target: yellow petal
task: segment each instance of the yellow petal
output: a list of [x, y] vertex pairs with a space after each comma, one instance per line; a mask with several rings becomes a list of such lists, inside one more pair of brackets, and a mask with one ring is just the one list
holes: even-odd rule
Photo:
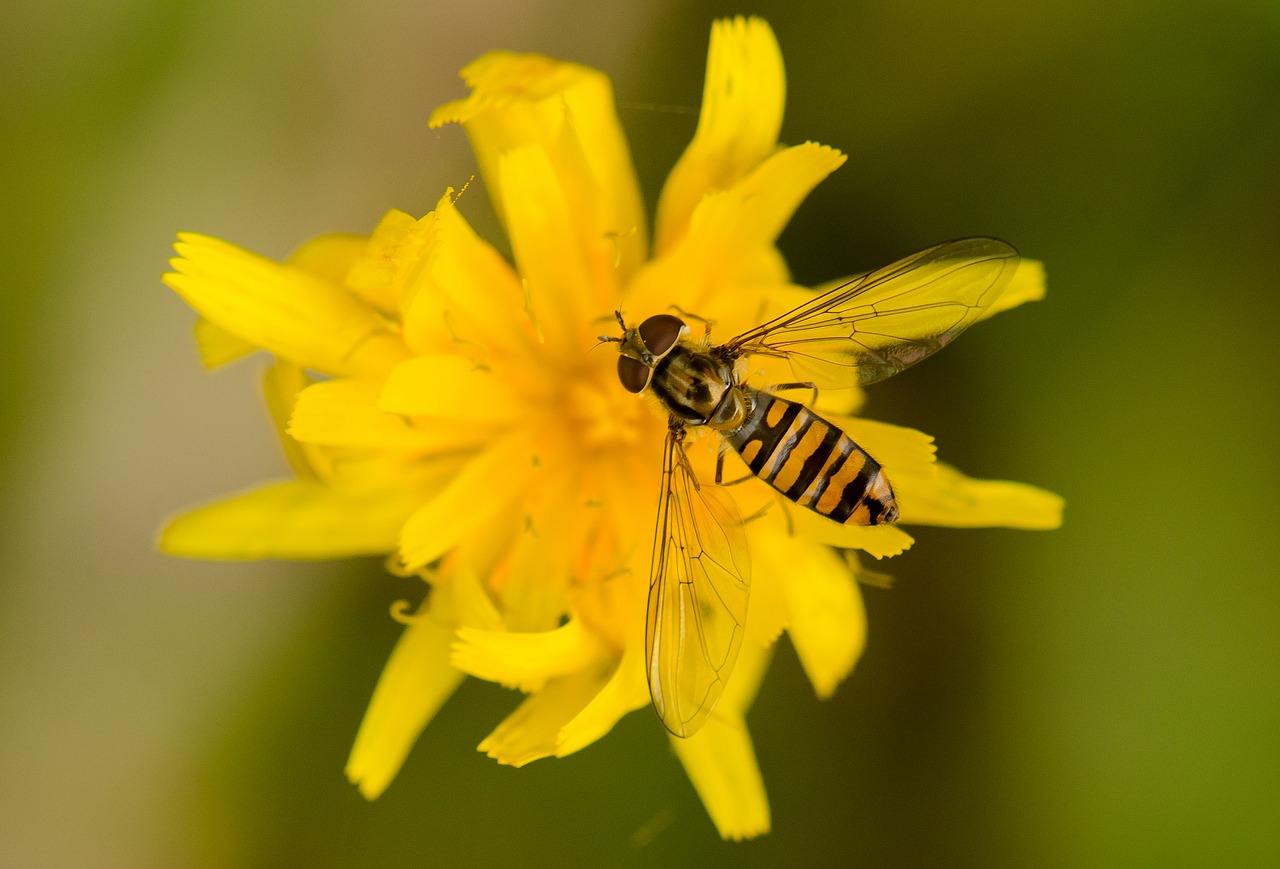
[[465, 125], [497, 211], [511, 231], [513, 197], [499, 168], [503, 154], [528, 145], [542, 152], [555, 168], [555, 184], [571, 204], [578, 240], [606, 241], [607, 263], [624, 281], [646, 256], [645, 218], [628, 146], [615, 112], [611, 85], [607, 77], [595, 70], [537, 55], [496, 51], [480, 57], [461, 72], [472, 91], [470, 96], [439, 107], [430, 118], [432, 127], [455, 121]]
[[752, 705], [772, 659], [773, 649], [744, 642], [736, 666], [719, 704], [713, 713], [711, 718], [719, 717], [727, 719], [740, 718], [745, 715]]
[[644, 677], [643, 648], [638, 642], [628, 646], [610, 680], [574, 718], [562, 727], [557, 738], [555, 753], [556, 757], [563, 757], [582, 749], [606, 735], [623, 716], [636, 709], [647, 708], [650, 704], [649, 692]]
[[[806, 196], [833, 171], [843, 165], [847, 158], [838, 150], [812, 142], [780, 150], [766, 159], [730, 188], [741, 205], [732, 215], [722, 213], [705, 217], [706, 223], [723, 222], [733, 227], [735, 252], [772, 245]], [[703, 220], [695, 211], [695, 223]]]
[[522, 433], [496, 442], [470, 460], [437, 495], [408, 517], [400, 534], [399, 551], [406, 570], [418, 570], [446, 553], [463, 537], [509, 511], [521, 493], [534, 467], [534, 457], [525, 437]]
[[866, 620], [861, 596], [847, 562], [831, 548], [769, 527], [752, 540], [763, 538], [757, 549], [758, 575], [767, 569], [779, 574], [785, 599], [783, 607], [788, 631], [799, 658], [819, 698], [829, 697], [838, 685], [851, 671], [865, 646]]
[[430, 238], [432, 221], [429, 217], [418, 220], [403, 211], [393, 209], [384, 215], [360, 253], [352, 261], [344, 277], [346, 285], [357, 295], [374, 307], [385, 312], [398, 312], [406, 283], [421, 261]]
[[606, 236], [583, 237], [576, 228], [570, 202], [560, 184], [548, 153], [528, 145], [502, 154], [497, 169], [506, 208], [508, 232], [517, 266], [523, 279], [529, 307], [540, 337], [554, 346], [591, 346], [590, 325], [602, 315], [607, 315], [619, 295], [616, 286], [608, 276], [611, 254]]
[[289, 419], [294, 410], [299, 395], [311, 382], [302, 368], [295, 364], [277, 359], [268, 369], [264, 376], [263, 385], [264, 396], [269, 414], [287, 460], [298, 477], [304, 479], [319, 479], [321, 474], [327, 471], [328, 464], [324, 456], [318, 453], [314, 446], [300, 443], [287, 432]]
[[289, 361], [332, 375], [381, 375], [407, 355], [404, 346], [374, 311], [342, 289], [323, 281], [301, 269], [280, 264], [221, 241], [197, 234], [181, 234], [175, 248], [180, 256], [170, 261], [175, 271], [164, 275], [163, 280], [207, 319], [249, 343], [264, 348]]
[[840, 427], [885, 468], [892, 482], [904, 473], [921, 474], [929, 472], [935, 464], [936, 448], [932, 437], [917, 430], [860, 417], [852, 418], [836, 418]]
[[1045, 274], [1043, 264], [1035, 260], [1022, 259], [1016, 272], [1000, 296], [983, 315], [983, 319], [1030, 301], [1037, 301], [1045, 297]]
[[418, 353], [440, 352], [444, 348], [488, 364], [492, 356], [505, 358], [522, 353], [534, 343], [532, 326], [525, 314], [525, 296], [518, 277], [498, 252], [475, 233], [455, 205], [451, 190], [438, 201], [436, 210], [415, 225], [411, 244], [422, 265], [406, 275], [400, 288], [406, 343]]
[[500, 601], [509, 626], [515, 631], [545, 631], [555, 626], [570, 606], [572, 564], [587, 544], [597, 511], [584, 504], [579, 492], [576, 456], [551, 454], [543, 456], [536, 473], [529, 478], [516, 508], [520, 529], [508, 547], [508, 555], [503, 564], [490, 577], [491, 586]]
[[[752, 586], [745, 631], [746, 641], [761, 646], [771, 646], [787, 626], [788, 614], [786, 603], [787, 587], [792, 580], [793, 573], [792, 566], [788, 564], [784, 552], [790, 549], [789, 545], [778, 548], [779, 541], [793, 540], [783, 523], [771, 521], [755, 521], [748, 525], [752, 565]], [[771, 510], [776, 494], [770, 488], [764, 504]], [[746, 486], [734, 486], [735, 496]], [[742, 515], [752, 515], [753, 510]]]
[[713, 24], [701, 112], [695, 136], [669, 176], [659, 200], [655, 232], [657, 254], [662, 255], [672, 249], [687, 229], [691, 215], [706, 194], [731, 187], [775, 149], [785, 103], [785, 77], [781, 53], [769, 24], [758, 18], [720, 19]]
[[878, 525], [874, 526], [842, 525], [808, 510], [794, 507], [788, 502], [784, 507], [798, 534], [811, 540], [839, 548], [861, 550], [878, 559], [896, 556], [907, 550], [914, 542], [912, 537], [895, 525]]
[[473, 565], [466, 558], [456, 558], [456, 563], [438, 587], [437, 596], [447, 596], [454, 618], [452, 623], [456, 627], [465, 627], [488, 631], [498, 631], [504, 628], [503, 621]]
[[421, 732], [465, 677], [447, 662], [454, 631], [424, 609], [404, 631], [382, 673], [356, 737], [345, 771], [348, 778], [368, 800], [377, 798], [395, 777]]
[[307, 387], [298, 394], [288, 425], [288, 434], [299, 441], [315, 444], [366, 447], [412, 448], [419, 439], [419, 435], [405, 418], [384, 411], [376, 405], [381, 385], [376, 381], [348, 378], [318, 382]]
[[202, 364], [208, 369], [213, 369], [251, 354], [260, 348], [242, 339], [202, 317], [195, 322], [194, 335]]
[[954, 527], [1004, 527], [1026, 529], [1052, 529], [1061, 526], [1064, 501], [1060, 496], [1037, 487], [1017, 482], [973, 479], [940, 462], [930, 478], [910, 481], [900, 501], [903, 522]]
[[687, 739], [671, 738], [675, 751], [722, 838], [732, 840], [750, 839], [769, 832], [771, 823], [769, 804], [749, 733], [744, 722], [740, 720], [730, 722], [713, 716], [698, 733]]
[[342, 286], [352, 266], [366, 251], [369, 239], [365, 236], [348, 233], [330, 233], [305, 242], [289, 256], [287, 263], [335, 286]]
[[[572, 606], [574, 613], [616, 650], [643, 650], [650, 561], [656, 511], [649, 499], [636, 493], [657, 492], [657, 480], [651, 488], [627, 487], [625, 501], [616, 502], [608, 498], [587, 508], [600, 514], [598, 518], [585, 523], [591, 530], [571, 559], [570, 575], [576, 578], [570, 592], [585, 585], [590, 593], [574, 595]], [[623, 477], [625, 473], [612, 468], [600, 477]], [[597, 480], [609, 487], [600, 491], [612, 492], [611, 480]], [[636, 674], [642, 676], [644, 667], [640, 667]]]
[[461, 627], [451, 654], [451, 663], [458, 669], [471, 675], [528, 693], [540, 690], [548, 680], [586, 668], [594, 662], [608, 657], [607, 649], [578, 619], [570, 619], [565, 625], [552, 631], [527, 633]]
[[593, 668], [549, 681], [543, 689], [528, 698], [485, 739], [477, 748], [500, 763], [519, 767], [534, 760], [554, 755], [558, 734], [563, 726], [577, 715], [603, 687], [611, 674], [609, 669]]
[[346, 378], [314, 384], [299, 394], [289, 423], [288, 434], [306, 444], [394, 450], [410, 453], [433, 454], [478, 448], [492, 438], [492, 431], [475, 426], [439, 425], [386, 411], [377, 405], [382, 385], [373, 381]]
[[481, 423], [511, 423], [527, 412], [502, 377], [496, 376], [492, 368], [481, 366], [464, 356], [437, 353], [418, 356], [405, 361], [392, 370], [377, 399], [377, 407], [389, 413], [474, 424]]
[[627, 306], [638, 315], [676, 303], [697, 314], [715, 318], [718, 330], [729, 336], [757, 323], [729, 324], [716, 303], [728, 301], [740, 314], [760, 322], [761, 311], [744, 307], [739, 287], [782, 283], [787, 278], [785, 266], [772, 250], [776, 238], [806, 195], [824, 178], [846, 160], [843, 154], [825, 146], [808, 143], [779, 151], [760, 163], [729, 189], [708, 194], [697, 203], [682, 241], [639, 273], [628, 292]]
[[171, 520], [161, 533], [159, 548], [168, 554], [196, 558], [245, 560], [269, 558], [302, 559], [324, 559], [391, 552], [394, 548], [400, 528], [421, 497], [413, 492], [381, 489], [358, 491], [337, 490], [314, 480], [298, 480], [267, 485], [187, 512]]
[[700, 731], [688, 739], [670, 737], [673, 746], [722, 838], [734, 840], [751, 838], [770, 831], [770, 812], [767, 797], [749, 734], [742, 716], [753, 699], [769, 660], [768, 652], [749, 643], [743, 645], [738, 664], [719, 705]]
[[449, 650], [459, 625], [474, 625], [496, 630], [502, 623], [469, 563], [455, 557], [434, 576], [431, 592], [417, 614], [407, 620], [408, 625], [384, 669], [357, 736], [345, 771], [366, 798], [375, 799], [396, 775], [417, 738], [465, 675], [448, 663]]

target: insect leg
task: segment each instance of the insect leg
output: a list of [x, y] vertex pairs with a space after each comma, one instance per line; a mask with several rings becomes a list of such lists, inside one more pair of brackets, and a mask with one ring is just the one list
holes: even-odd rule
[[722, 445], [717, 457], [715, 476], [715, 481], [716, 485], [724, 486], [737, 485], [751, 479], [754, 475], [749, 473], [738, 479], [726, 482], [723, 479], [724, 463], [728, 450], [726, 446]]
[[786, 521], [787, 531], [788, 535], [794, 536], [795, 532], [794, 522], [788, 509], [788, 502], [778, 493], [777, 499]]
[[769, 391], [777, 392], [797, 390], [810, 390], [812, 394], [806, 405], [810, 407], [816, 403], [818, 398], [819, 392], [818, 388], [814, 382], [792, 382], [773, 385]]
[[704, 324], [704, 337], [708, 337], [715, 322], [687, 311], [676, 305], [671, 305], [669, 309], [675, 311], [682, 316], [687, 319], [702, 323]]

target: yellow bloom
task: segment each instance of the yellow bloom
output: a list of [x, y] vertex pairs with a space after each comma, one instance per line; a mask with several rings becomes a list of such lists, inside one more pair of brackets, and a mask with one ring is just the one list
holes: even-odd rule
[[[420, 575], [429, 588], [386, 666], [353, 747], [346, 773], [370, 799], [387, 788], [419, 735], [466, 674], [519, 689], [528, 696], [478, 747], [501, 763], [514, 765], [575, 752], [605, 735], [624, 714], [650, 705], [644, 665], [645, 603], [666, 420], [618, 384], [614, 349], [592, 350], [621, 309], [633, 320], [677, 306], [711, 320], [722, 337], [745, 330], [763, 309], [792, 305], [812, 292], [792, 285], [774, 241], [808, 191], [844, 162], [843, 154], [819, 144], [777, 145], [785, 93], [782, 62], [772, 31], [759, 19], [717, 21], [713, 29], [703, 105], [696, 135], [663, 187], [651, 246], [628, 148], [615, 114], [609, 80], [599, 71], [538, 56], [491, 52], [462, 71], [472, 93], [435, 111], [431, 124], [463, 124], [514, 251], [510, 265], [463, 218], [452, 189], [421, 220], [392, 210], [368, 237], [322, 236], [279, 264], [209, 237], [181, 234], [166, 282], [201, 314], [196, 341], [211, 368], [261, 348], [273, 356], [265, 391], [295, 476], [191, 511], [168, 524], [159, 544], [169, 554], [218, 558], [314, 558], [388, 553], [391, 570]], [[743, 839], [769, 830], [769, 809], [744, 717], [767, 666], [770, 645], [786, 630], [819, 697], [829, 696], [861, 655], [866, 626], [851, 549], [880, 558], [904, 551], [913, 540], [898, 526], [846, 527], [801, 510], [773, 510], [745, 526], [755, 564], [744, 648], [724, 695], [702, 731], [673, 745], [722, 836]], [[1023, 484], [974, 480], [935, 462], [932, 440], [919, 432], [853, 417], [859, 399], [822, 397], [823, 411], [880, 461], [893, 480], [905, 523], [1053, 528], [1060, 523], [1061, 499]], [[1040, 297], [1044, 284], [1038, 264], [1025, 262], [992, 311]], [[755, 480], [729, 489], [746, 517], [773, 497]], [[693, 436], [689, 453], [703, 470], [716, 438]]]

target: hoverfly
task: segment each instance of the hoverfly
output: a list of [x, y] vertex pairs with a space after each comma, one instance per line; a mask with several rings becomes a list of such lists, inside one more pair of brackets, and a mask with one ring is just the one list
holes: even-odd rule
[[727, 682], [743, 638], [750, 585], [750, 568], [745, 532], [732, 498], [719, 486], [699, 485], [682, 445], [691, 426], [713, 429], [722, 439], [720, 458], [732, 447], [753, 473], [794, 503], [842, 524], [875, 525], [897, 521], [898, 509], [892, 486], [880, 464], [842, 431], [807, 406], [743, 383], [747, 356], [786, 358], [801, 381], [774, 388], [849, 388], [881, 381], [938, 351], [979, 318], [998, 299], [1019, 264], [1015, 248], [994, 238], [972, 238], [939, 244], [835, 288], [719, 345], [694, 338], [683, 320], [671, 314], [652, 315], [631, 329], [617, 312], [622, 338], [602, 338], [619, 344], [618, 378], [630, 393], [652, 393], [669, 416], [651, 567], [646, 629], [646, 673], [654, 708], [667, 729], [680, 738], [695, 734], [712, 712]]

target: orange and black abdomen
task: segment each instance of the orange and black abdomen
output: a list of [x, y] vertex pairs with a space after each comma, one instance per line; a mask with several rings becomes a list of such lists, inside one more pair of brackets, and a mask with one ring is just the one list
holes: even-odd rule
[[892, 489], [880, 465], [841, 430], [801, 405], [765, 392], [748, 390], [752, 405], [748, 418], [738, 429], [722, 433], [731, 446], [739, 453], [752, 472], [794, 502], [843, 524], [872, 525], [897, 521], [898, 510]]

